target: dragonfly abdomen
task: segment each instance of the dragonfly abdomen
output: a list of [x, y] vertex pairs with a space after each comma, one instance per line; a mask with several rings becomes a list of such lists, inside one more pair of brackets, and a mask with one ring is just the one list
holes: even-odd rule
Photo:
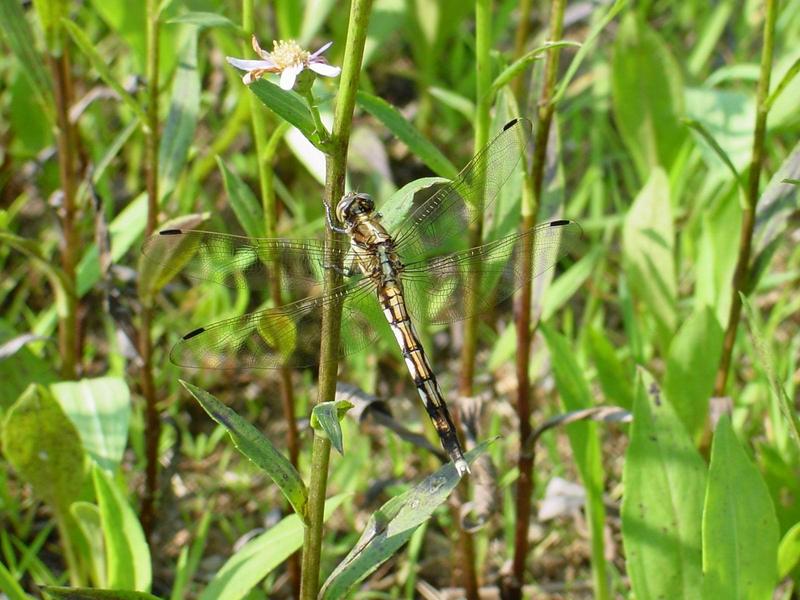
[[459, 473], [463, 474], [469, 471], [468, 465], [465, 461], [455, 427], [432, 369], [412, 322], [409, 317], [402, 295], [396, 285], [388, 284], [380, 292], [380, 301], [386, 317], [399, 345], [407, 367], [422, 401], [439, 437], [443, 447], [454, 463]]

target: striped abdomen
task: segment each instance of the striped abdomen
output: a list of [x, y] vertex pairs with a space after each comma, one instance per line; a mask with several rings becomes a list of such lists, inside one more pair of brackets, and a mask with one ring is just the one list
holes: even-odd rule
[[454, 463], [460, 475], [470, 471], [464, 458], [454, 424], [445, 403], [433, 372], [407, 312], [403, 297], [397, 284], [392, 282], [384, 285], [379, 292], [380, 301], [385, 315], [400, 346], [407, 367], [421, 398], [438, 434], [443, 447]]

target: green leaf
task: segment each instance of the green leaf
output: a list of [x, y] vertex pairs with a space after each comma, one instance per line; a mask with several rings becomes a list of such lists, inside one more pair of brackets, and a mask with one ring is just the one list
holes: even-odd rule
[[723, 330], [710, 306], [696, 309], [683, 323], [676, 334], [669, 348], [664, 383], [664, 393], [692, 438], [697, 440], [704, 428], [707, 416], [709, 401], [713, 391], [716, 373], [722, 350]]
[[55, 56], [61, 56], [63, 42], [60, 33], [59, 23], [61, 19], [67, 16], [69, 5], [68, 0], [33, 0], [33, 4], [39, 19], [42, 30], [44, 31], [46, 43], [49, 53]]
[[447, 179], [436, 177], [429, 177], [415, 180], [407, 184], [393, 194], [385, 202], [380, 208], [381, 214], [383, 215], [382, 224], [390, 231], [397, 227], [410, 213], [415, 204], [415, 197], [417, 193], [424, 193], [426, 196], [435, 193], [435, 189], [447, 183]]
[[767, 341], [762, 320], [749, 301], [744, 295], [740, 293], [742, 304], [747, 320], [753, 343], [758, 359], [757, 365], [765, 374], [770, 386], [771, 396], [771, 406], [770, 415], [772, 423], [772, 433], [777, 439], [777, 446], [785, 456], [796, 456], [795, 452], [800, 449], [800, 433], [798, 429], [798, 419], [794, 404], [778, 376], [775, 354], [771, 346]]
[[309, 0], [303, 3], [304, 9], [299, 37], [299, 43], [303, 46], [307, 46], [318, 33], [328, 19], [330, 13], [337, 4], [336, 0]]
[[[260, 581], [302, 546], [305, 530], [303, 523], [296, 513], [286, 517], [266, 532], [251, 540], [226, 561], [200, 596], [198, 600], [238, 600], [245, 597]], [[326, 521], [349, 495], [341, 494], [325, 500], [324, 517]]]
[[[372, 515], [359, 540], [322, 586], [319, 597], [323, 599], [337, 599], [346, 597], [349, 591], [393, 555], [407, 542], [418, 527], [430, 518], [434, 510], [444, 502], [459, 482], [460, 478], [453, 463], [448, 463], [411, 489], [391, 499]], [[470, 464], [483, 453], [491, 442], [484, 442], [465, 454], [465, 458]]]
[[221, 28], [227, 28], [234, 29], [239, 36], [246, 37], [246, 33], [240, 26], [221, 14], [210, 12], [196, 11], [192, 11], [170, 19], [165, 22], [168, 24], [183, 24], [196, 26], [200, 29]]
[[[698, 146], [707, 165], [714, 170], [731, 169], [740, 174], [749, 162], [752, 149], [753, 130], [755, 119], [755, 107], [752, 95], [739, 91], [704, 88], [686, 88], [685, 93], [686, 114], [691, 123], [696, 123], [705, 132], [701, 138], [702, 142]], [[714, 144], [709, 143], [709, 138], [714, 140]], [[731, 163], [726, 165], [726, 159]]]
[[201, 92], [200, 77], [197, 66], [197, 30], [193, 29], [186, 38], [180, 51], [177, 69], [173, 80], [172, 93], [168, 115], [160, 140], [159, 155], [159, 174], [158, 193], [162, 201], [172, 192], [186, 164], [188, 152], [196, 131]]
[[216, 157], [217, 163], [222, 176], [229, 202], [240, 224], [248, 236], [256, 238], [264, 237], [264, 218], [262, 206], [245, 182], [234, 172], [230, 169], [220, 157]]
[[732, 176], [736, 181], [740, 189], [744, 192], [745, 184], [738, 170], [724, 150], [703, 123], [694, 119], [683, 119], [685, 124], [697, 133], [714, 152], [717, 156], [730, 171]]
[[209, 393], [182, 380], [182, 385], [190, 392], [212, 418], [227, 429], [235, 445], [240, 452], [265, 472], [275, 483], [300, 517], [305, 519], [305, 507], [307, 500], [307, 493], [305, 485], [295, 467], [253, 426]]
[[788, 576], [791, 572], [800, 562], [800, 523], [796, 523], [784, 535], [780, 542], [778, 549], [778, 575], [779, 579], [783, 579]]
[[161, 600], [160, 598], [151, 594], [142, 592], [111, 589], [76, 588], [49, 586], [43, 586], [41, 589], [47, 593], [49, 597], [55, 600]]
[[264, 79], [260, 79], [249, 85], [250, 90], [259, 98], [263, 104], [278, 116], [297, 128], [309, 140], [317, 146], [318, 141], [314, 122], [307, 105], [296, 92], [283, 90], [278, 86]]
[[89, 502], [78, 501], [71, 504], [70, 511], [86, 540], [89, 554], [85, 557], [88, 561], [93, 581], [97, 587], [103, 588], [108, 584], [103, 530], [101, 516], [98, 506]]
[[676, 300], [677, 296], [676, 268], [674, 261], [674, 233], [667, 176], [662, 169], [656, 168], [638, 195], [626, 216], [623, 228], [623, 259], [633, 294], [644, 303], [655, 319], [657, 327], [657, 341], [663, 348], [667, 347], [677, 324]]
[[688, 134], [678, 119], [683, 113], [683, 85], [678, 65], [659, 35], [631, 10], [623, 19], [618, 31], [613, 53], [611, 78], [612, 104], [614, 115], [624, 142], [634, 161], [641, 179], [645, 180], [653, 168], [660, 166], [667, 170], [671, 168]]
[[669, 402], [665, 401], [656, 383], [648, 372], [640, 369], [637, 376], [633, 423], [624, 463], [623, 478], [622, 529], [627, 569], [636, 598], [642, 600], [661, 598], [701, 598], [702, 577], [701, 550], [701, 525], [706, 475], [705, 464]]
[[564, 47], [581, 47], [580, 43], [568, 40], [562, 40], [554, 42], [547, 42], [541, 46], [531, 50], [508, 66], [495, 78], [490, 87], [489, 94], [492, 95], [526, 69], [530, 63], [537, 59], [547, 51]]
[[70, 504], [79, 498], [84, 478], [84, 454], [78, 432], [45, 387], [32, 384], [9, 410], [3, 421], [0, 432], [3, 454], [22, 479], [31, 484], [35, 494], [59, 513], [67, 514]]
[[620, 406], [628, 410], [632, 410], [634, 397], [631, 382], [632, 378], [632, 370], [627, 368], [618, 356], [614, 347], [603, 332], [599, 331], [592, 327], [588, 331], [587, 339], [589, 352], [597, 370], [598, 379], [605, 399], [605, 403]]
[[2, 0], [0, 4], [0, 28], [9, 47], [19, 62], [22, 73], [28, 78], [35, 93], [36, 99], [43, 109], [52, 124], [54, 117], [53, 111], [52, 80], [45, 67], [45, 63], [35, 45], [35, 38], [23, 11], [21, 3], [10, 0]]
[[347, 400], [339, 400], [319, 403], [313, 407], [311, 418], [311, 425], [313, 429], [324, 431], [335, 449], [341, 454], [343, 454], [343, 446], [341, 425], [341, 421], [349, 410], [355, 406]]
[[592, 250], [556, 278], [548, 287], [543, 303], [541, 319], [547, 321], [574, 296], [584, 284], [594, 273], [605, 252], [601, 246], [594, 246]]
[[432, 86], [428, 90], [429, 94], [438, 101], [463, 115], [468, 122], [473, 122], [475, 117], [475, 103], [470, 99], [448, 89]]
[[[42, 359], [29, 349], [27, 345], [18, 349], [15, 353], [0, 360], [0, 381], [4, 382], [0, 387], [0, 416], [14, 403], [31, 383], [47, 384], [57, 380], [58, 376], [50, 362]], [[0, 318], [0, 347], [18, 336], [17, 332], [4, 320]]]
[[7, 596], [8, 600], [31, 600], [32, 596], [26, 595], [24, 588], [20, 585], [18, 575], [12, 574], [4, 564], [0, 560], [0, 590]]
[[703, 570], [705, 574], [703, 593], [704, 598], [771, 598], [777, 581], [778, 526], [772, 501], [763, 479], [757, 468], [751, 461], [735, 436], [729, 419], [726, 414], [718, 422], [712, 445], [708, 484], [705, 498], [703, 528]]
[[116, 377], [104, 377], [93, 379], [84, 379], [76, 382], [70, 381], [52, 384], [50, 389], [66, 414], [75, 426], [82, 440], [84, 449], [99, 466], [107, 471], [113, 471], [119, 466], [126, 445], [131, 409], [130, 392], [124, 380]]
[[[605, 514], [603, 495], [603, 474], [600, 443], [595, 423], [582, 421], [570, 425], [566, 430], [569, 439], [575, 462], [587, 493], [587, 513], [590, 525], [592, 566], [595, 597], [607, 597], [607, 588], [603, 529], [604, 531]], [[591, 392], [585, 376], [585, 370], [577, 363], [575, 350], [571, 348], [568, 340], [557, 332], [547, 323], [542, 323], [540, 327], [545, 339], [550, 355], [557, 388], [566, 411], [574, 411], [589, 408], [593, 405]]]
[[418, 158], [437, 174], [448, 179], [454, 179], [459, 172], [452, 163], [432, 144], [393, 106], [381, 98], [359, 91], [356, 97], [358, 104], [382, 123], [398, 138], [407, 145], [414, 155]]
[[120, 98], [125, 102], [138, 118], [141, 124], [146, 124], [148, 121], [144, 110], [139, 104], [133, 96], [127, 92], [121, 84], [117, 81], [108, 65], [108, 60], [102, 56], [95, 48], [95, 46], [81, 28], [76, 23], [63, 18], [62, 23], [78, 47], [89, 60], [96, 71], [102, 80], [117, 93]]
[[[156, 294], [179, 273], [196, 252], [198, 248], [196, 239], [192, 236], [182, 236], [181, 242], [168, 247], [161, 244], [154, 246], [163, 249], [164, 255], [153, 251], [140, 255], [138, 272], [139, 276], [138, 283], [140, 296], [146, 304], [151, 303]], [[191, 214], [172, 219], [161, 225], [160, 231], [172, 229], [195, 229], [210, 217], [208, 213], [202, 214]], [[166, 255], [166, 251], [171, 251], [171, 255]], [[153, 235], [161, 235], [157, 233]]]
[[556, 91], [553, 96], [552, 102], [555, 106], [560, 102], [575, 74], [585, 58], [594, 48], [594, 42], [598, 36], [626, 5], [628, 0], [616, 0], [602, 18], [595, 20], [592, 26], [575, 55], [565, 73], [561, 78]]
[[108, 571], [108, 584], [112, 589], [146, 591], [150, 588], [152, 575], [149, 549], [136, 514], [118, 487], [105, 472], [95, 466], [92, 470], [95, 492], [99, 508], [106, 552], [106, 563]]

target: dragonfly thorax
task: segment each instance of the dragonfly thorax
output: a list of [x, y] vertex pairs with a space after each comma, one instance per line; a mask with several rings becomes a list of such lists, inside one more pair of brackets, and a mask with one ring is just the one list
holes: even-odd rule
[[336, 207], [336, 217], [346, 228], [351, 228], [365, 218], [369, 218], [374, 212], [375, 205], [371, 197], [367, 194], [363, 193], [349, 192], [343, 196]]

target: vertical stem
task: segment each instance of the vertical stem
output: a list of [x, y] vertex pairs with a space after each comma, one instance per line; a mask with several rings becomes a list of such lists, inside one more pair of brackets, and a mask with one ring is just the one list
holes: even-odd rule
[[[160, 422], [157, 405], [157, 396], [153, 373], [153, 353], [151, 329], [153, 314], [152, 307], [149, 302], [143, 302], [139, 336], [139, 351], [142, 358], [142, 391], [145, 401], [145, 434], [146, 472], [145, 487], [141, 510], [141, 520], [146, 537], [150, 540], [155, 522], [155, 505], [157, 489], [158, 461], [158, 444], [160, 436]], [[147, 121], [145, 131], [145, 157], [147, 204], [147, 211], [145, 235], [149, 236], [155, 231], [157, 220], [159, 200], [158, 195], [158, 156], [159, 134], [158, 109], [159, 79], [159, 13], [158, 0], [147, 0], [147, 30], [146, 34], [147, 52], [146, 76], [147, 80]]]
[[[532, 280], [526, 277], [515, 306], [515, 322], [517, 337], [516, 371], [517, 381], [517, 410], [519, 426], [520, 453], [518, 459], [519, 477], [517, 483], [514, 552], [511, 575], [507, 584], [506, 597], [520, 600], [525, 579], [525, 569], [529, 546], [528, 534], [534, 485], [533, 474], [534, 454], [524, 452], [521, 447], [531, 434], [531, 419], [532, 409], [529, 364], [531, 345], [531, 306]], [[552, 102], [558, 69], [559, 49], [552, 49], [546, 56], [544, 79], [540, 97], [533, 160], [531, 172], [526, 174], [524, 180], [522, 210], [522, 232], [534, 227], [540, 204], [545, 166], [547, 159], [547, 146], [554, 108]], [[549, 40], [554, 42], [562, 38], [565, 0], [551, 0]], [[534, 239], [527, 235], [520, 259], [520, 273], [532, 273]], [[517, 40], [524, 39], [519, 30], [527, 30], [528, 14], [521, 11]], [[515, 91], [519, 99], [523, 89], [519, 78]], [[524, 43], [514, 47], [520, 57], [525, 50]], [[530, 1], [523, 0], [522, 4], [530, 11]]]
[[[344, 193], [344, 188], [348, 145], [372, 0], [352, 0], [350, 17], [339, 89], [334, 115], [333, 129], [331, 133], [326, 160], [326, 179], [324, 198], [329, 205], [335, 205]], [[307, 511], [308, 526], [305, 531], [302, 567], [301, 598], [307, 600], [316, 598], [319, 586], [319, 573], [324, 502], [326, 490], [328, 465], [331, 444], [328, 439], [315, 435], [312, 451], [312, 471], [309, 486], [309, 499]], [[337, 375], [337, 357], [340, 333], [341, 305], [337, 303], [325, 304], [321, 328], [321, 338], [318, 403], [334, 400]], [[328, 292], [341, 282], [340, 270], [335, 268], [325, 269], [324, 292]], [[329, 248], [336, 243], [336, 233], [326, 227], [325, 244]]]
[[[491, 96], [490, 92], [491, 82], [491, 16], [492, 4], [491, 0], [476, 0], [475, 5], [476, 37], [476, 94], [477, 102], [474, 126], [474, 147], [476, 153], [488, 143], [489, 135]], [[460, 396], [472, 396], [473, 390], [475, 359], [477, 348], [477, 317], [471, 316], [464, 321], [464, 338], [461, 356], [461, 368], [458, 385]], [[459, 527], [459, 542], [461, 554], [462, 582], [468, 600], [479, 600], [479, 586], [476, 568], [476, 559], [472, 534]], [[470, 271], [467, 276], [467, 294], [465, 298], [465, 309], [467, 314], [473, 314], [478, 292], [480, 287], [480, 271]], [[481, 245], [483, 225], [482, 205], [468, 207], [473, 211], [477, 211], [477, 217], [470, 223], [467, 234], [469, 248]], [[466, 483], [463, 483], [462, 495], [467, 496]], [[459, 423], [458, 412], [454, 410], [454, 420]], [[485, 173], [476, 173], [480, 180], [485, 177]]]
[[[248, 94], [251, 122], [256, 153], [264, 222], [264, 233], [267, 238], [276, 238], [276, 224], [277, 218], [272, 161], [275, 146], [268, 143], [266, 116], [262, 107], [254, 94]], [[295, 413], [291, 373], [288, 367], [283, 366], [278, 370], [279, 382], [279, 390], [284, 420], [287, 424], [287, 445], [291, 463], [297, 468], [299, 452], [298, 432]], [[270, 286], [272, 300], [276, 306], [281, 306], [284, 302], [281, 291], [281, 276], [280, 265], [274, 263], [271, 267], [271, 277]], [[289, 556], [287, 567], [295, 598], [300, 594], [300, 572], [299, 553]], [[255, 26], [253, 0], [242, 0], [242, 24], [244, 31], [251, 35], [255, 34]], [[243, 43], [244, 56], [250, 51], [249, 43]]]
[[77, 161], [76, 132], [69, 118], [69, 112], [73, 99], [73, 91], [68, 46], [64, 42], [60, 56], [48, 55], [54, 82], [57, 126], [58, 165], [63, 199], [61, 215], [62, 232], [61, 249], [61, 266], [68, 280], [72, 283], [71, 290], [64, 290], [66, 300], [65, 313], [59, 315], [59, 350], [61, 358], [61, 376], [65, 379], [74, 379], [77, 375], [77, 367], [81, 352], [77, 313], [78, 304], [75, 281], [77, 257], [76, 253], [80, 246], [77, 227], [78, 209], [76, 202], [76, 179]]
[[722, 355], [715, 382], [715, 396], [723, 396], [725, 393], [732, 354], [741, 313], [742, 304], [739, 293], [744, 292], [748, 285], [751, 249], [759, 191], [760, 173], [764, 157], [764, 147], [768, 109], [766, 103], [769, 93], [774, 40], [774, 31], [777, 12], [777, 0], [766, 0], [765, 5], [766, 9], [759, 81], [757, 91], [757, 108], [754, 137], [748, 175], [748, 185], [742, 217], [738, 257], [732, 283], [732, 296], [728, 322], [724, 338]]

